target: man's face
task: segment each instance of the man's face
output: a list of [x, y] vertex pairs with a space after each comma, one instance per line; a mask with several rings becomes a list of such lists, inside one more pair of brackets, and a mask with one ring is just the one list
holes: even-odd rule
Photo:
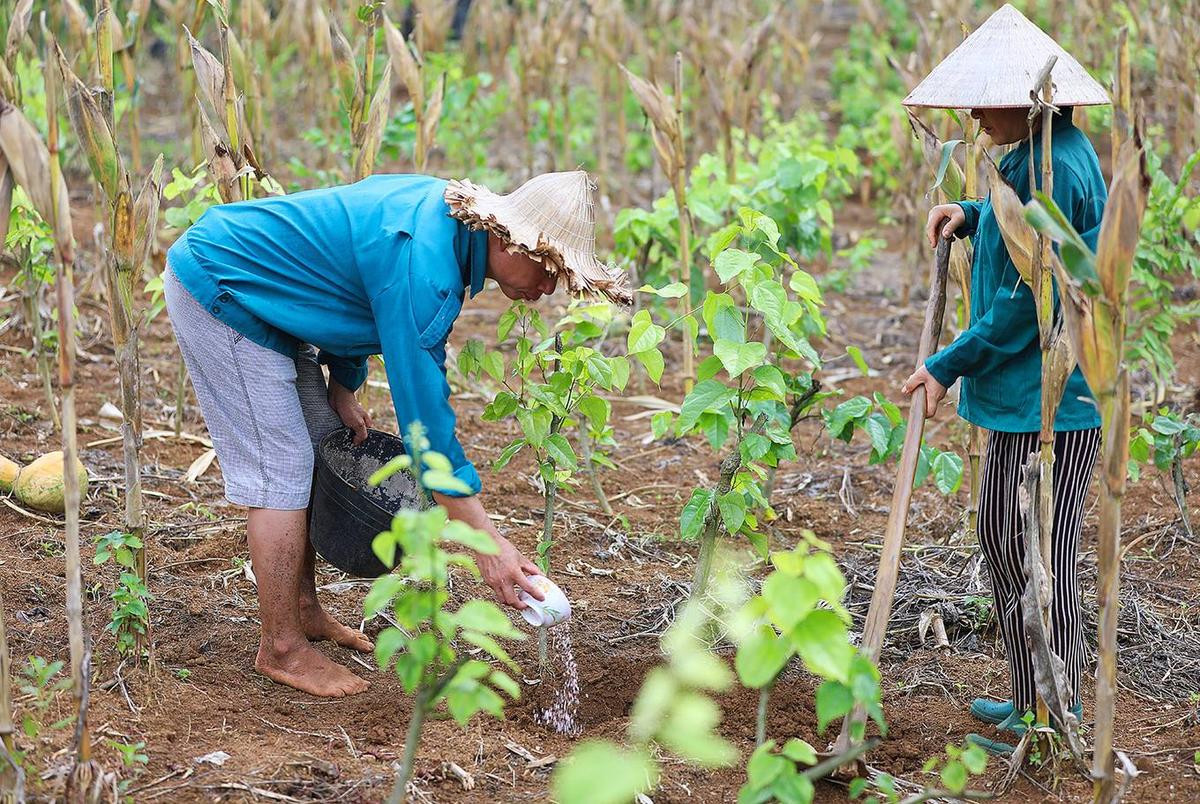
[[487, 276], [495, 280], [502, 291], [509, 299], [535, 301], [554, 292], [558, 280], [546, 271], [541, 264], [526, 255], [518, 253], [511, 254], [497, 241], [494, 247], [490, 241]]
[[980, 122], [981, 128], [997, 145], [1005, 145], [1022, 141], [1028, 134], [1028, 108], [1014, 108], [996, 109], [974, 109], [970, 112], [972, 117]]

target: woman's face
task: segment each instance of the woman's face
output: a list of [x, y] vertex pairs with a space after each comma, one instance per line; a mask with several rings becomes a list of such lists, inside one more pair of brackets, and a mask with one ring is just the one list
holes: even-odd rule
[[986, 108], [982, 109], [972, 109], [971, 116], [980, 122], [982, 130], [989, 135], [993, 142], [999, 145], [1005, 145], [1018, 142], [1028, 137], [1028, 108]]

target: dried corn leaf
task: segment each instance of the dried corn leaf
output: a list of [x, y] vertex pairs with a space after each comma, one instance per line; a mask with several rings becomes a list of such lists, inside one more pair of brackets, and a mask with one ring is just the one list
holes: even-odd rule
[[1071, 339], [1061, 333], [1057, 333], [1052, 340], [1049, 354], [1048, 369], [1043, 376], [1043, 407], [1049, 404], [1052, 410], [1057, 410], [1062, 399], [1068, 379], [1075, 367], [1075, 357]]
[[0, 248], [5, 243], [10, 223], [14, 182], [12, 173], [8, 167], [7, 160], [2, 150], [0, 153]]
[[[0, 148], [6, 167], [0, 180], [0, 189], [11, 198], [12, 184], [21, 186], [29, 197], [31, 203], [46, 222], [55, 221], [54, 236], [61, 252], [69, 253], [73, 244], [70, 223], [70, 210], [67, 186], [60, 175], [52, 196], [49, 151], [37, 130], [24, 116], [19, 109], [6, 101], [0, 100]], [[2, 206], [6, 227], [11, 200]], [[55, 205], [59, 214], [54, 215]]]
[[157, 227], [158, 214], [161, 196], [163, 163], [164, 157], [160, 154], [151, 169], [134, 203], [134, 234], [133, 257], [135, 266], [143, 265], [148, 257]]
[[356, 101], [360, 99], [364, 92], [362, 81], [354, 56], [353, 49], [335, 17], [329, 24], [333, 58], [333, 63], [337, 75], [343, 101], [348, 108], [353, 108]]
[[430, 98], [421, 121], [423, 141], [427, 150], [432, 148], [439, 123], [442, 110], [446, 78], [444, 72], [433, 94]]
[[223, 203], [242, 200], [240, 190], [236, 185], [237, 167], [231, 155], [229, 148], [218, 136], [209, 119], [203, 105], [197, 100], [202, 141], [210, 173], [214, 180]]
[[421, 68], [406, 39], [385, 14], [383, 16], [383, 24], [389, 59], [394, 70], [404, 82], [415, 109], [425, 108], [424, 92]]
[[1105, 298], [1118, 307], [1123, 307], [1134, 257], [1138, 244], [1150, 184], [1139, 134], [1127, 141], [1121, 146], [1098, 238], [1096, 252], [1096, 271]]
[[28, 30], [32, 18], [33, 0], [18, 0], [12, 12], [9, 22], [9, 28], [6, 39], [5, 61], [12, 62], [21, 43]]
[[333, 45], [330, 33], [330, 22], [320, 2], [311, 2], [310, 7], [311, 42], [314, 54], [319, 63], [327, 65], [333, 58]]
[[192, 36], [191, 32], [184, 25], [184, 30], [189, 43], [195, 75], [201, 98], [215, 112], [223, 108], [225, 85], [225, 73], [223, 65], [217, 58]]
[[72, 41], [81, 49], [86, 41], [91, 23], [87, 14], [77, 0], [62, 0], [60, 5], [68, 23], [68, 27]]
[[1008, 252], [1022, 279], [1028, 284], [1032, 284], [1033, 260], [1038, 249], [1036, 232], [1026, 220], [1024, 207], [1014, 189], [999, 172], [993, 160], [984, 151], [983, 160], [987, 171], [992, 207]]
[[368, 112], [363, 140], [355, 159], [354, 174], [355, 181], [364, 178], [372, 173], [390, 106], [391, 80], [391, 66], [389, 62], [385, 67], [371, 102]]
[[920, 143], [926, 164], [935, 171], [935, 181], [927, 192], [933, 192], [939, 189], [944, 192], [948, 200], [956, 201], [962, 198], [965, 178], [962, 168], [953, 157], [954, 150], [963, 140], [956, 140], [942, 142], [935, 133], [910, 111], [908, 111], [908, 121], [913, 134]]
[[208, 449], [192, 462], [185, 474], [185, 482], [191, 483], [197, 481], [210, 467], [216, 457], [215, 449]]
[[132, 0], [126, 14], [126, 32], [130, 39], [130, 44], [133, 44], [139, 37], [147, 15], [150, 8], [150, 0]]
[[671, 142], [677, 141], [680, 133], [674, 105], [657, 85], [634, 74], [622, 65], [621, 70], [644, 111], [654, 126]]
[[9, 98], [15, 98], [17, 94], [16, 86], [11, 73], [3, 60], [0, 60], [0, 98], [6, 99]]

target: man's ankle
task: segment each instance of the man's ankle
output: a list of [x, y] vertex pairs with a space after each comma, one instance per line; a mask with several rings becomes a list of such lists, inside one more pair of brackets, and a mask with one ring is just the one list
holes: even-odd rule
[[272, 657], [283, 657], [293, 653], [302, 648], [308, 646], [308, 640], [302, 635], [273, 635], [269, 636], [264, 634], [260, 639], [260, 653]]

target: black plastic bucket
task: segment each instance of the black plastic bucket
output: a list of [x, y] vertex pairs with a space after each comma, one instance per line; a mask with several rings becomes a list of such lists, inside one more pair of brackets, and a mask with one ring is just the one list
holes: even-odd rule
[[368, 482], [373, 473], [393, 458], [404, 453], [403, 440], [393, 435], [370, 429], [363, 444], [353, 445], [353, 431], [343, 427], [324, 438], [316, 452], [314, 485], [308, 536], [318, 554], [340, 570], [358, 577], [378, 577], [391, 569], [378, 560], [372, 549], [373, 540], [382, 531], [390, 530], [393, 515], [400, 510], [426, 507], [426, 498], [408, 472], [399, 472], [377, 487]]

